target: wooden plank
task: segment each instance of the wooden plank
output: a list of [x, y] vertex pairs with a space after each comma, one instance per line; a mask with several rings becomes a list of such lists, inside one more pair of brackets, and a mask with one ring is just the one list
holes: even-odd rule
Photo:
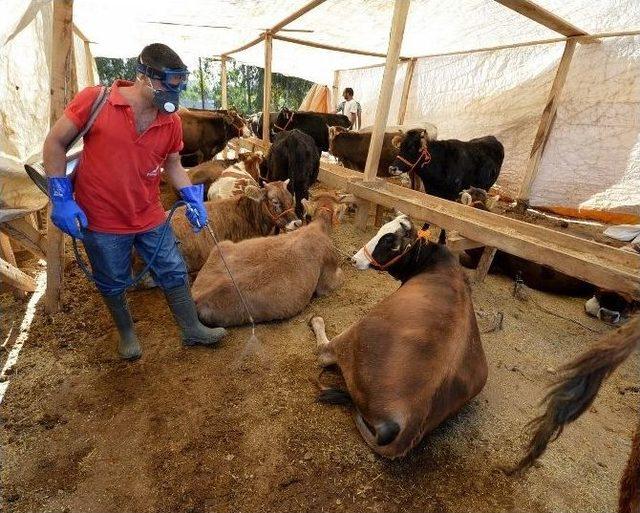
[[[386, 54], [378, 52], [374, 52], [365, 50], [349, 48], [303, 40], [280, 35], [274, 35], [273, 38], [279, 40], [304, 46], [338, 52], [367, 56], [385, 58]], [[398, 57], [398, 59], [404, 60], [408, 59], [405, 57]], [[410, 0], [399, 0], [402, 2]]]
[[338, 71], [334, 71], [334, 76], [332, 88], [332, 96], [333, 108], [335, 109], [339, 102], [339, 94], [340, 94], [338, 89], [339, 87], [339, 73]]
[[548, 28], [565, 36], [590, 36], [587, 32], [579, 28], [560, 17], [529, 0], [494, 0], [498, 3]]
[[221, 59], [221, 109], [228, 109], [228, 94], [227, 89], [228, 85], [227, 70], [227, 62], [228, 58], [223, 56]]
[[570, 66], [571, 61], [575, 50], [576, 44], [576, 40], [570, 40], [566, 42], [564, 51], [561, 59], [551, 88], [549, 94], [547, 102], [542, 114], [536, 135], [534, 140], [522, 183], [520, 187], [517, 200], [521, 207], [519, 208], [526, 208], [529, 198], [532, 185], [536, 175], [537, 175], [544, 150], [549, 137], [556, 114], [559, 100]]
[[33, 292], [36, 288], [36, 283], [34, 279], [0, 257], [0, 278], [13, 287], [28, 292]]
[[[376, 177], [388, 118], [400, 53], [408, 11], [410, 6], [410, 0], [395, 0], [390, 32], [387, 54], [381, 88], [378, 99], [371, 138], [364, 171], [364, 181], [374, 181]], [[370, 205], [363, 201], [356, 212], [355, 223], [357, 227], [364, 230], [366, 227], [369, 215]]]
[[[8, 236], [4, 233], [0, 233], [0, 257], [5, 259], [9, 265], [17, 268], [17, 264], [11, 242]], [[26, 291], [13, 287], [12, 286], [13, 293], [15, 297], [19, 299], [23, 299], [27, 295]]]
[[485, 245], [481, 243], [455, 234], [453, 235], [447, 234], [446, 244], [450, 251], [454, 252], [460, 252], [469, 249], [474, 249]]
[[408, 62], [407, 66], [403, 85], [403, 89], [398, 113], [397, 124], [402, 125], [405, 119], [408, 100], [411, 85], [414, 71], [417, 59], [413, 58]]
[[46, 260], [47, 241], [46, 237], [40, 234], [25, 218], [20, 219], [15, 219], [8, 222], [0, 223], [0, 231], [13, 238], [38, 258]]
[[[466, 206], [382, 181], [364, 184], [362, 173], [320, 160], [319, 180], [324, 184], [353, 194], [357, 197], [390, 208], [396, 208], [416, 219], [426, 220], [433, 224], [458, 233], [470, 243], [453, 241], [452, 251], [485, 245], [494, 247], [511, 254], [542, 264], [548, 265], [561, 272], [584, 280], [597, 286], [626, 293], [640, 300], [640, 259], [639, 255], [546, 228]], [[239, 145], [248, 148], [252, 146], [265, 150], [270, 146], [255, 138], [239, 139]]]
[[271, 28], [270, 31], [273, 35], [274, 34], [290, 23], [294, 21], [316, 7], [322, 4], [326, 0], [313, 0], [308, 3], [285, 18]]
[[264, 38], [264, 32], [256, 38], [243, 45], [225, 53], [220, 55], [223, 57], [227, 57], [232, 54], [241, 52], [256, 45], [261, 42]]
[[96, 78], [94, 74], [94, 59], [90, 49], [90, 45], [88, 41], [84, 41], [84, 48], [86, 67], [86, 77], [87, 83], [89, 86], [98, 84]]
[[[65, 106], [73, 97], [77, 91], [73, 50], [73, 0], [57, 0], [53, 5], [53, 20], [52, 33], [53, 41], [50, 72], [51, 94], [50, 121], [51, 127], [63, 113]], [[54, 313], [59, 311], [64, 268], [64, 243], [63, 234], [49, 219], [47, 233], [48, 244], [47, 251], [47, 286], [45, 302], [45, 308], [48, 313]]]
[[483, 283], [488, 273], [498, 248], [487, 246], [484, 250], [475, 271], [474, 281], [477, 283]]
[[272, 54], [272, 35], [266, 32], [264, 41], [265, 51], [265, 63], [264, 70], [263, 91], [262, 136], [263, 141], [269, 142], [270, 138], [270, 125], [269, 121], [270, 117], [271, 91], [272, 73], [271, 74]]

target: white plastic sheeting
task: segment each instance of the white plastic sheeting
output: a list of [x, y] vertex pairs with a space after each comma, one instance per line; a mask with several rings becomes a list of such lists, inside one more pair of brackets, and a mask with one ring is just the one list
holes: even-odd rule
[[540, 169], [532, 188], [531, 203], [538, 206], [571, 208], [579, 210], [614, 211], [640, 215], [640, 36], [607, 39], [598, 45], [577, 46], [561, 97], [552, 133], [544, 152]]

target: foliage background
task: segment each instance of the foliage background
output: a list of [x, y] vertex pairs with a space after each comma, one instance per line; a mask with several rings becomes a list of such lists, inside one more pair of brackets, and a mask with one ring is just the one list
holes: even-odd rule
[[[262, 92], [264, 76], [263, 68], [242, 64], [230, 59], [227, 63], [227, 89], [229, 106], [245, 115], [262, 110]], [[181, 96], [181, 102], [184, 106], [202, 108], [203, 98], [205, 108], [214, 109], [221, 107], [221, 63], [213, 58], [201, 58], [191, 71], [187, 88]], [[272, 89], [271, 110], [276, 111], [284, 106], [297, 109], [313, 83], [304, 79], [273, 73], [272, 78]], [[97, 57], [96, 62], [101, 84], [109, 85], [119, 78], [130, 80], [135, 79], [135, 58], [124, 59]]]

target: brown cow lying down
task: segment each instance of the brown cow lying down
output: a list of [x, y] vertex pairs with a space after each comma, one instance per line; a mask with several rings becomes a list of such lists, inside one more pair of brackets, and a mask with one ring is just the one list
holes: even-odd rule
[[[511, 472], [518, 472], [528, 468], [544, 453], [549, 443], [561, 435], [565, 425], [577, 420], [580, 416], [589, 410], [604, 380], [640, 346], [640, 315], [615, 331], [607, 334], [591, 348], [559, 369], [557, 377], [543, 400], [546, 405], [546, 411], [528, 424], [532, 434], [526, 454]], [[618, 513], [636, 513], [640, 511], [640, 422], [636, 427], [627, 464], [620, 482], [618, 509]]]
[[311, 323], [317, 338], [320, 366], [338, 364], [346, 383], [347, 391], [330, 388], [323, 391], [319, 399], [323, 402], [338, 404], [352, 401], [355, 406], [355, 423], [366, 443], [378, 454], [390, 458], [402, 456], [418, 444], [423, 437], [460, 409], [483, 389], [488, 371], [471, 297], [470, 288], [461, 267], [446, 247], [443, 234], [438, 243], [433, 243], [418, 235], [407, 215], [399, 215], [392, 221], [382, 226], [375, 237], [351, 258], [357, 268], [385, 270], [402, 283], [399, 289], [377, 305], [362, 319], [329, 341], [326, 337], [323, 318], [315, 317]]
[[199, 159], [206, 161], [211, 159], [226, 146], [229, 140], [239, 137], [248, 137], [250, 133], [243, 119], [234, 111], [220, 112], [192, 111], [185, 109], [179, 109], [178, 114], [182, 122], [184, 148], [180, 151], [181, 155], [198, 153]]
[[258, 182], [260, 174], [260, 164], [263, 160], [262, 154], [250, 152], [239, 154], [240, 161], [230, 166], [222, 172], [218, 178], [213, 182], [206, 193], [208, 200], [223, 199], [243, 194], [244, 188], [248, 185], [258, 186]]
[[[361, 133], [337, 126], [329, 127], [329, 152], [340, 160], [345, 167], [359, 171], [364, 171], [371, 137], [371, 133]], [[402, 133], [399, 131], [385, 133], [377, 174], [379, 176], [386, 177], [390, 176], [389, 171], [389, 167], [395, 159], [399, 150], [391, 143], [394, 137]]]
[[[294, 230], [303, 224], [295, 215], [292, 195], [287, 188], [288, 183], [279, 181], [267, 183], [263, 189], [253, 186], [246, 186], [243, 195], [227, 199], [205, 202], [210, 224], [219, 241], [225, 240], [238, 241], [249, 238], [265, 236], [279, 230]], [[176, 211], [171, 223], [176, 236], [181, 243], [181, 249], [189, 272], [198, 271], [205, 262], [213, 246], [213, 242], [206, 230], [196, 234], [187, 220], [183, 207]]]
[[[307, 306], [314, 294], [319, 296], [327, 294], [338, 287], [342, 280], [342, 271], [339, 267], [339, 260], [329, 236], [333, 222], [340, 219], [346, 209], [346, 199], [329, 194], [323, 194], [312, 200], [304, 200], [306, 214], [314, 217], [311, 223], [293, 232], [277, 236], [252, 239], [237, 243], [225, 242], [220, 247], [240, 289], [244, 294], [255, 321], [259, 322], [289, 318], [297, 314]], [[193, 283], [192, 292], [201, 321], [207, 325], [226, 326], [246, 324], [249, 320], [238, 295], [221, 261], [219, 252], [213, 251]]]

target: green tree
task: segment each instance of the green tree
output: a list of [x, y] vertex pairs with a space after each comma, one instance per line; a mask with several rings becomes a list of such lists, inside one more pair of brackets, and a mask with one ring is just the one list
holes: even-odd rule
[[98, 57], [95, 59], [101, 85], [110, 86], [116, 79], [123, 79], [132, 81], [135, 79], [136, 65], [136, 58], [126, 58], [128, 59], [112, 58]]

